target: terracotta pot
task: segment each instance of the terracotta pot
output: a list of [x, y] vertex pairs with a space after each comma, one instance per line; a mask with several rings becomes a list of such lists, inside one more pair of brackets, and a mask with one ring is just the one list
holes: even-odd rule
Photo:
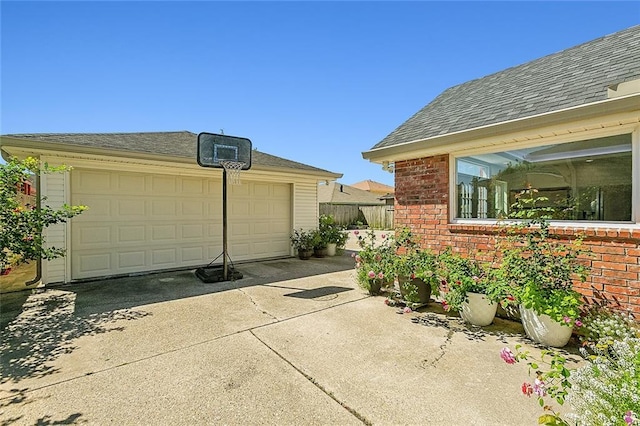
[[486, 326], [492, 323], [497, 311], [498, 305], [497, 303], [492, 302], [483, 294], [469, 292], [467, 295], [468, 300], [461, 305], [460, 315], [464, 321], [477, 326]]
[[547, 346], [560, 347], [567, 345], [571, 337], [573, 329], [571, 326], [566, 326], [559, 322], [555, 321], [545, 314], [539, 315], [532, 309], [528, 309], [521, 305], [520, 306], [521, 320], [527, 336], [536, 342]]

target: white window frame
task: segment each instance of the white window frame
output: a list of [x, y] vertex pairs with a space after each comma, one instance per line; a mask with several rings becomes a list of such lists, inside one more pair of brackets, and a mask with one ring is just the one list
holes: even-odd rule
[[640, 228], [640, 126], [633, 124], [601, 129], [592, 131], [581, 131], [573, 133], [569, 131], [550, 137], [539, 137], [521, 142], [505, 143], [496, 142], [483, 147], [453, 152], [449, 154], [449, 221], [453, 224], [486, 225], [492, 225], [497, 223], [498, 219], [469, 219], [457, 218], [458, 204], [456, 187], [457, 177], [457, 158], [464, 157], [482, 154], [487, 154], [518, 149], [531, 148], [539, 146], [568, 143], [611, 136], [626, 134], [631, 134], [632, 172], [632, 203], [631, 222], [583, 221], [570, 221], [566, 220], [550, 222], [552, 226], [584, 228], [612, 228], [621, 229]]

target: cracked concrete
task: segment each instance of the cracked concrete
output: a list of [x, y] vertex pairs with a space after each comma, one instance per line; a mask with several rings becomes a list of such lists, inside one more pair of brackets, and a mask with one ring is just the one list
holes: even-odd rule
[[535, 401], [519, 395], [519, 385], [527, 378], [526, 365], [505, 365], [497, 354], [504, 345], [527, 344], [515, 325], [507, 322], [481, 330], [468, 329], [432, 304], [423, 312], [400, 315], [383, 303], [383, 297], [370, 297], [355, 285], [349, 253], [342, 257], [303, 261], [288, 259], [238, 266], [246, 278], [232, 283], [202, 284], [188, 271], [65, 286], [3, 300], [1, 341], [0, 416], [3, 424], [210, 424], [345, 424], [450, 424], [505, 425], [534, 423], [540, 411]]

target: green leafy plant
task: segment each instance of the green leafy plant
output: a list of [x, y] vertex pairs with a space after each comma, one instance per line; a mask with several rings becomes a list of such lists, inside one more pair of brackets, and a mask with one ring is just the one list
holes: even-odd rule
[[460, 311], [464, 302], [468, 302], [468, 293], [477, 293], [486, 295], [491, 302], [499, 303], [506, 298], [506, 290], [501, 270], [493, 267], [490, 262], [480, 262], [473, 258], [462, 256], [448, 248], [438, 256], [440, 284], [448, 290], [443, 292], [443, 305], [446, 310]]
[[[499, 354], [508, 365], [525, 360], [529, 367], [529, 376], [535, 375], [534, 383], [524, 382], [521, 388], [522, 393], [527, 396], [535, 395], [544, 412], [538, 419], [538, 424], [551, 425], [565, 425], [574, 424], [582, 426], [599, 425], [639, 425], [640, 399], [640, 338], [615, 339], [605, 347], [592, 346], [590, 352], [583, 348], [581, 352], [586, 361], [582, 365], [574, 369], [567, 368], [567, 359], [556, 351], [542, 351], [539, 358], [533, 356], [527, 351], [521, 351], [521, 346], [517, 345], [515, 354], [508, 348], [503, 348]], [[548, 396], [561, 406], [567, 400], [574, 411], [565, 416], [572, 421], [565, 420], [544, 400]]]
[[86, 210], [87, 206], [72, 206], [65, 204], [59, 209], [54, 209], [46, 205], [46, 196], [40, 199], [41, 206], [25, 206], [20, 204], [18, 197], [20, 185], [36, 174], [55, 173], [61, 173], [71, 169], [65, 166], [51, 167], [47, 164], [41, 165], [39, 159], [29, 157], [24, 160], [11, 158], [8, 163], [0, 165], [0, 269], [6, 269], [11, 266], [38, 259], [51, 260], [65, 255], [65, 249], [47, 246], [42, 230], [50, 226], [59, 223], [63, 223]]
[[503, 276], [510, 287], [510, 291], [516, 301], [528, 309], [532, 309], [539, 315], [546, 314], [556, 321], [572, 327], [579, 316], [582, 296], [572, 288], [574, 279], [585, 281], [590, 269], [581, 258], [587, 256], [589, 252], [582, 247], [582, 240], [579, 236], [568, 243], [562, 243], [551, 238], [549, 228], [549, 219], [554, 209], [543, 205], [548, 200], [544, 197], [537, 197], [536, 189], [528, 188], [518, 194], [516, 203], [512, 204], [512, 213], [510, 217], [520, 221], [506, 225], [507, 237], [499, 245], [503, 255], [501, 268]]
[[357, 242], [360, 249], [358, 253], [352, 255], [355, 259], [356, 278], [359, 285], [367, 290], [371, 290], [372, 279], [380, 280], [382, 284], [393, 283], [394, 277], [394, 273], [395, 245], [393, 236], [386, 234], [381, 234], [380, 239], [372, 229], [364, 233], [353, 231], [357, 238]]
[[300, 229], [294, 230], [290, 237], [291, 243], [295, 250], [308, 251], [313, 250], [314, 246], [314, 238], [315, 230], [305, 230], [301, 228]]
[[346, 244], [349, 235], [345, 232], [345, 227], [336, 223], [334, 217], [330, 215], [321, 215], [319, 219], [319, 231], [326, 244], [334, 243], [338, 249], [342, 249]]

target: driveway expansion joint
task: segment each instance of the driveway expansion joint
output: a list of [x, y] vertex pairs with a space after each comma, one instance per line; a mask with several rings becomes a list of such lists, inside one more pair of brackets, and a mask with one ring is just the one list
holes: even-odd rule
[[252, 297], [249, 293], [240, 288], [236, 289], [242, 293], [242, 294], [246, 296], [255, 308], [256, 310], [265, 315], [270, 317], [272, 319], [277, 322], [281, 320], [280, 319], [261, 308]]
[[252, 335], [256, 339], [277, 356], [311, 383], [330, 398], [341, 406], [365, 425], [369, 426], [373, 423], [354, 409], [349, 406], [343, 401], [339, 400], [334, 394], [323, 386], [315, 379], [311, 376], [303, 371], [284, 356], [255, 334], [253, 330], [248, 330]]

